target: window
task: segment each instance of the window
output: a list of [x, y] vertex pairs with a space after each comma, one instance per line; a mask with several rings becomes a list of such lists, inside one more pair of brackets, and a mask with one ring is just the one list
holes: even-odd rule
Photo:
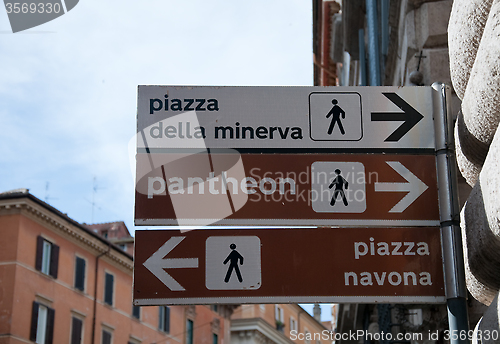
[[85, 288], [86, 262], [83, 258], [77, 257], [76, 256], [75, 269], [75, 274], [74, 285], [75, 289], [77, 289], [84, 292]]
[[186, 344], [193, 344], [193, 340], [194, 330], [193, 321], [189, 319], [187, 320], [186, 329]]
[[213, 339], [212, 344], [218, 344], [218, 335], [214, 333], [213, 335]]
[[311, 342], [311, 334], [306, 328], [305, 333], [305, 344], [310, 344]]
[[35, 268], [45, 274], [57, 279], [58, 269], [59, 247], [56, 245], [48, 241], [41, 236], [37, 236], [37, 246]]
[[275, 305], [275, 320], [280, 322], [283, 323], [283, 309], [277, 305]]
[[140, 315], [141, 311], [140, 313], [141, 308], [138, 306], [133, 305], [132, 308], [132, 316], [137, 319], [140, 319]]
[[289, 330], [292, 331], [297, 331], [297, 324], [296, 320], [292, 317], [290, 317], [290, 321]]
[[170, 317], [170, 310], [168, 306], [160, 306], [159, 309], [159, 330], [164, 332], [169, 333]]
[[81, 344], [82, 342], [82, 337], [83, 321], [79, 318], [78, 318], [74, 316], [72, 317], [71, 338], [71, 344]]
[[111, 331], [107, 329], [103, 329], [102, 332], [102, 338], [101, 343], [104, 344], [112, 344], [112, 333]]
[[113, 301], [114, 281], [114, 276], [111, 274], [106, 272], [105, 275], [105, 282], [104, 299], [104, 303], [109, 305], [111, 306], [113, 305]]
[[276, 329], [279, 331], [283, 332], [284, 330], [284, 320], [283, 309], [277, 305], [275, 305], [275, 315]]
[[30, 340], [40, 344], [52, 344], [53, 340], [53, 336], [54, 320], [55, 311], [49, 307], [35, 301], [34, 300], [32, 307], [32, 313], [30, 335]]

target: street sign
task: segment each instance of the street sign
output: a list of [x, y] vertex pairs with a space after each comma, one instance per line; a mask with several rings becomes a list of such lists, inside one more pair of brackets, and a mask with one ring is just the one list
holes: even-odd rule
[[445, 301], [439, 227], [403, 228], [377, 228], [351, 228], [285, 229], [197, 230], [184, 232], [171, 230], [135, 231], [134, 279], [133, 296], [135, 305], [200, 304], [233, 303], [282, 303], [347, 302], [359, 303], [374, 302], [401, 303], [441, 303]]
[[191, 153], [137, 154], [138, 173], [136, 192], [135, 225], [205, 225], [209, 224], [228, 225], [335, 226], [439, 226], [439, 213], [435, 156], [429, 155], [373, 154], [240, 154], [232, 150], [226, 154]]
[[242, 87], [138, 86], [138, 129], [137, 142], [138, 152], [160, 152], [168, 148], [216, 148], [267, 149], [271, 148], [294, 149], [345, 149], [378, 150], [403, 149], [434, 149], [434, 129], [432, 113], [432, 89], [427, 87]]

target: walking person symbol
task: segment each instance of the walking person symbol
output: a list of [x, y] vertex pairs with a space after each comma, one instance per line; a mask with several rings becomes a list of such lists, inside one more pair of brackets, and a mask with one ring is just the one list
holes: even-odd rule
[[342, 199], [344, 205], [347, 206], [348, 202], [346, 198], [344, 190], [344, 185], [346, 190], [347, 188], [348, 190], [348, 182], [341, 176], [341, 172], [340, 169], [336, 169], [335, 172], [337, 175], [332, 181], [330, 185], [329, 186], [330, 189], [335, 186], [332, 199], [331, 198], [330, 205], [334, 207], [338, 195], [340, 195]]
[[232, 250], [223, 263], [224, 264], [230, 263], [227, 273], [224, 280], [225, 283], [228, 283], [230, 278], [232, 274], [233, 269], [235, 270], [238, 280], [240, 283], [244, 281], [243, 280], [239, 269], [238, 263], [243, 266], [243, 258], [238, 251], [234, 250], [236, 249], [236, 246], [233, 242], [230, 246], [231, 251]]
[[334, 98], [332, 101], [333, 106], [326, 116], [326, 118], [332, 117], [332, 119], [328, 130], [328, 134], [331, 135], [334, 129], [335, 125], [336, 124], [337, 124], [342, 135], [344, 135], [345, 131], [340, 118], [342, 115], [342, 119], [345, 119], [345, 111], [337, 105], [338, 101]]

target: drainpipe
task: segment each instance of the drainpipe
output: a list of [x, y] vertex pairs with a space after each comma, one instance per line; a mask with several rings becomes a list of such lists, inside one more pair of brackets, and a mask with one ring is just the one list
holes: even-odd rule
[[300, 319], [301, 313], [305, 313], [307, 311], [303, 310], [299, 305], [300, 308], [298, 314], [297, 329], [299, 333], [301, 330], [300, 323], [301, 323]]
[[380, 69], [379, 46], [378, 42], [379, 36], [378, 28], [377, 11], [377, 0], [366, 0], [367, 21], [368, 39], [368, 53], [369, 75], [369, 86], [379, 86], [381, 78], [380, 77]]
[[95, 344], [95, 337], [96, 317], [97, 295], [97, 287], [98, 273], [98, 269], [99, 259], [103, 256], [110, 252], [110, 245], [108, 245], [108, 247], [107, 251], [103, 252], [97, 256], [96, 255], [95, 264], [95, 278], [94, 289], [93, 310], [93, 318], [92, 325], [91, 340], [91, 344]]

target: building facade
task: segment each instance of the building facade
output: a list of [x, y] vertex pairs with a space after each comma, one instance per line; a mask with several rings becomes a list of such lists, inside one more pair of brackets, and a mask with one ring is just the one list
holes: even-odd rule
[[231, 344], [330, 344], [333, 342], [331, 330], [308, 313], [303, 308], [296, 304], [253, 304], [251, 305], [242, 305], [235, 311], [231, 318]]
[[133, 256], [87, 227], [76, 222], [49, 205], [30, 194], [26, 188], [0, 194], [0, 344], [34, 343], [111, 344], [117, 343], [144, 344], [218, 344], [229, 343], [229, 318], [233, 307], [220, 306], [217, 310], [207, 306], [134, 307], [132, 303]]
[[[457, 60], [463, 64], [455, 63], [455, 72], [467, 77], [473, 62], [460, 58], [474, 53], [482, 31], [478, 29], [486, 23], [492, 1], [486, 1], [418, 0], [339, 0], [335, 2], [341, 5], [338, 13], [328, 14], [323, 11], [332, 0], [316, 0], [314, 8], [318, 12], [313, 16], [318, 22], [315, 27], [329, 27], [327, 30], [315, 30], [315, 55], [323, 51], [329, 51], [331, 61], [336, 64], [338, 79], [336, 84], [328, 83], [320, 76], [321, 67], [315, 63], [315, 85], [320, 86], [430, 86], [436, 81], [452, 86], [452, 77], [450, 73], [450, 60]], [[428, 331], [442, 331], [448, 327], [446, 309], [443, 305], [373, 305], [352, 304], [339, 306], [337, 331], [342, 332], [360, 329], [370, 332], [428, 333]], [[450, 55], [449, 44], [449, 22], [453, 7], [455, 7], [455, 25], [464, 31], [451, 40], [455, 45], [454, 57]], [[485, 308], [471, 297], [469, 301], [469, 311], [470, 327], [474, 327]], [[463, 177], [459, 176], [459, 197], [462, 207], [472, 190]], [[455, 116], [459, 114], [461, 106], [461, 99], [452, 87], [451, 109]], [[465, 77], [453, 81], [457, 84], [464, 83]], [[463, 32], [476, 34], [476, 36], [464, 36]], [[491, 60], [498, 64], [497, 56]], [[478, 96], [470, 99], [474, 103]]]

